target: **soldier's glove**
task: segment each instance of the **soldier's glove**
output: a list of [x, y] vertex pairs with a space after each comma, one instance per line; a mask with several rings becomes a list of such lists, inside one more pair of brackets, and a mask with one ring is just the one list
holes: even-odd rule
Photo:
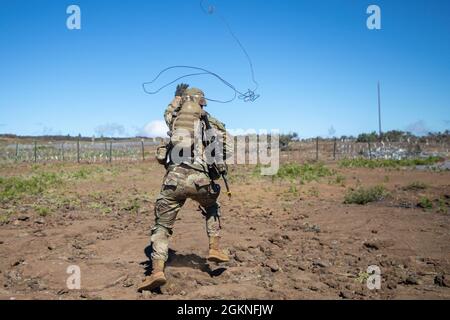
[[180, 97], [181, 97], [185, 91], [189, 86], [189, 84], [181, 83], [182, 84], [178, 84], [176, 88], [175, 94], [176, 98], [177, 96]]
[[182, 98], [179, 96], [175, 96], [170, 104], [172, 105], [174, 109], [173, 108], [172, 116], [176, 116], [176, 110], [179, 106], [181, 102]]

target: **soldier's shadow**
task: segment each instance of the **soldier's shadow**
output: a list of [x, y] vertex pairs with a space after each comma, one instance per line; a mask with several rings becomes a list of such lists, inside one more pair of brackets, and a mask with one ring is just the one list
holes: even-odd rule
[[[206, 273], [211, 277], [215, 277], [220, 276], [223, 272], [227, 270], [225, 267], [219, 267], [212, 270], [211, 265], [206, 259], [195, 254], [178, 254], [175, 250], [169, 249], [169, 253], [168, 260], [165, 266], [174, 267], [187, 267], [199, 270]], [[152, 270], [151, 256], [152, 252], [152, 246], [150, 245], [145, 248], [144, 252], [148, 258], [148, 260], [140, 264], [144, 265], [145, 271], [146, 276], [151, 274]]]

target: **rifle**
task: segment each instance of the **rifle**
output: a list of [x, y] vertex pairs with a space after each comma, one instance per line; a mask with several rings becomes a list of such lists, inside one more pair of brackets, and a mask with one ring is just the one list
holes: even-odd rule
[[224, 181], [225, 187], [226, 185], [227, 194], [229, 198], [230, 200], [232, 196], [232, 194], [229, 187], [228, 182], [227, 176], [226, 173], [221, 173], [222, 178]]
[[[224, 182], [227, 192], [228, 197], [231, 199], [232, 194], [229, 187], [227, 175], [227, 171], [220, 171], [216, 163], [215, 162], [211, 164], [208, 164], [208, 168], [213, 180], [218, 177], [221, 176]], [[209, 121], [207, 114], [205, 112], [201, 115], [201, 119], [205, 124], [206, 128], [209, 132], [212, 128], [213, 129]], [[206, 145], [217, 144], [217, 141], [215, 136], [213, 136], [209, 138], [207, 137]], [[216, 150], [216, 148], [213, 149]]]

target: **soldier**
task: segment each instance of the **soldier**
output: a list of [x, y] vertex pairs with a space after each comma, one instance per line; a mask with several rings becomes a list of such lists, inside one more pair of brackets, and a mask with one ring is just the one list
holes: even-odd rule
[[[205, 158], [205, 146], [204, 130], [195, 130], [196, 124], [200, 124], [201, 128], [205, 129], [204, 118], [213, 129], [225, 140], [226, 136], [225, 126], [202, 109], [207, 104], [204, 94], [200, 89], [190, 88], [184, 84], [179, 84], [177, 88], [174, 99], [166, 110], [164, 116], [167, 124], [170, 129], [171, 141], [168, 154], [177, 156], [170, 156], [166, 164], [167, 170], [160, 193], [156, 200], [155, 209], [155, 223], [152, 229], [151, 239], [153, 251], [151, 257], [153, 269], [151, 275], [145, 278], [137, 291], [153, 290], [165, 284], [164, 265], [168, 258], [169, 238], [172, 234], [172, 230], [178, 213], [188, 198], [192, 199], [199, 203], [201, 211], [206, 219], [206, 227], [209, 240], [209, 251], [207, 259], [214, 262], [229, 262], [228, 256], [219, 249], [220, 223], [220, 206], [217, 201], [220, 191], [220, 186], [213, 181], [221, 174], [226, 173], [227, 168], [224, 162], [215, 165], [219, 174], [213, 174]], [[179, 152], [170, 152], [177, 148], [185, 153], [179, 158]], [[190, 136], [193, 140], [186, 139], [186, 134]], [[223, 147], [224, 155], [227, 148]], [[200, 139], [201, 143], [194, 143]]]

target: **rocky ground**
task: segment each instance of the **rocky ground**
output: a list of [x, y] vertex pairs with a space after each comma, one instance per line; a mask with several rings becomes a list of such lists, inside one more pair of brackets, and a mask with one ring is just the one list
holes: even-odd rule
[[[174, 232], [167, 269], [168, 283], [158, 292], [137, 293], [136, 288], [149, 268], [149, 233], [153, 220], [153, 202], [165, 171], [155, 163], [149, 161], [108, 165], [81, 164], [1, 165], [0, 174], [3, 179], [40, 174], [51, 180], [29, 194], [18, 191], [0, 203], [0, 299], [299, 299], [450, 299], [450, 173], [407, 169], [343, 169], [332, 163], [327, 165], [337, 171], [336, 175], [305, 183], [258, 177], [253, 174], [251, 168], [234, 168], [231, 174], [232, 200], [222, 196], [223, 246], [229, 250], [231, 262], [220, 265], [206, 262], [207, 240], [203, 218], [194, 203], [189, 202], [180, 213]], [[361, 186], [383, 185], [390, 192], [383, 200], [364, 205], [344, 204], [344, 195], [349, 189]], [[81, 269], [81, 290], [69, 290], [66, 285], [67, 268], [73, 264]], [[366, 285], [367, 267], [377, 265], [381, 271], [381, 290], [369, 290]]]

